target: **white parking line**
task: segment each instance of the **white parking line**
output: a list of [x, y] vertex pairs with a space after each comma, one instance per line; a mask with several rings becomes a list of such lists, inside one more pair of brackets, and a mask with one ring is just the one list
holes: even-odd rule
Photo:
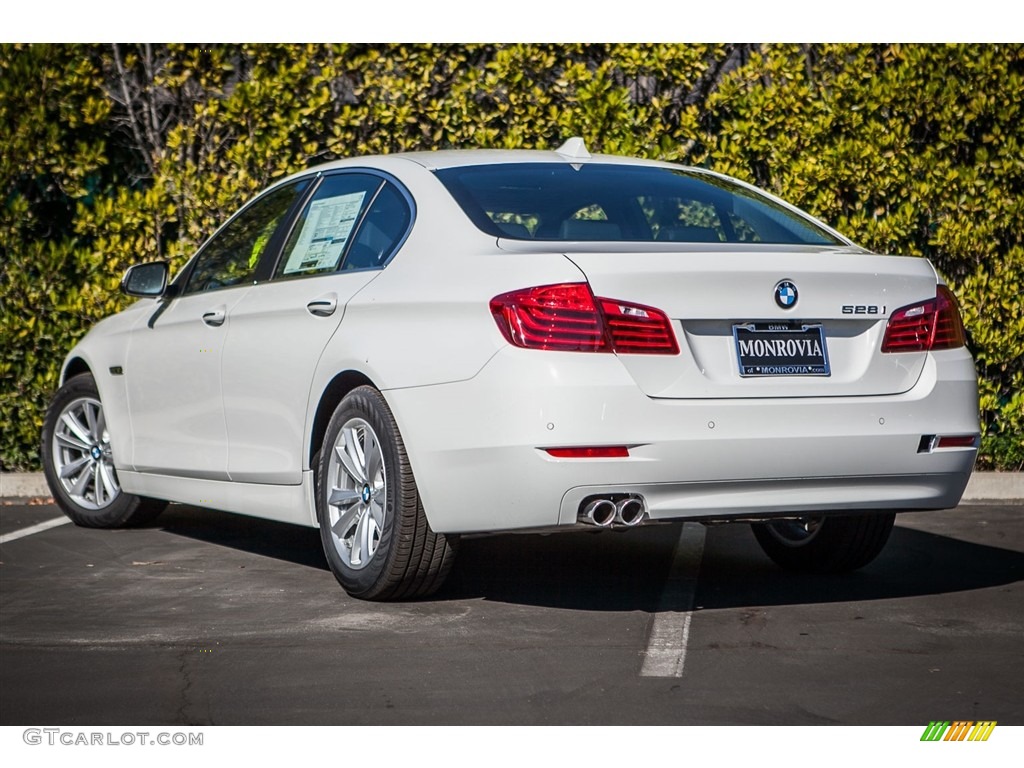
[[649, 677], [681, 677], [683, 673], [698, 575], [705, 539], [705, 526], [698, 523], [685, 523], [675, 548], [669, 576], [660, 596], [658, 610], [655, 615], [640, 674]]
[[69, 518], [62, 516], [25, 528], [14, 531], [6, 534], [0, 535], [0, 544], [6, 543], [12, 541], [59, 526], [72, 522]]

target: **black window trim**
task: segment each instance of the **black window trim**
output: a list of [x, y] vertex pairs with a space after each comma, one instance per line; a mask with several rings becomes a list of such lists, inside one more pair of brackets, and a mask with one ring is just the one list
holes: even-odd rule
[[[242, 206], [204, 241], [182, 269], [174, 276], [163, 298], [168, 301], [195, 294], [185, 294], [184, 290], [199, 259], [209, 244], [240, 215], [267, 195], [285, 186], [308, 182], [308, 188], [298, 195], [271, 239], [253, 273], [253, 280], [243, 285], [247, 286], [287, 279], [283, 276], [274, 277], [279, 262], [283, 255], [283, 247], [297, 222], [299, 217], [326, 177], [354, 173], [374, 176], [392, 184], [404, 200], [409, 210], [410, 219], [405, 231], [396, 241], [388, 257], [379, 265], [349, 271], [358, 272], [384, 269], [399, 252], [410, 235], [417, 218], [417, 207], [411, 194], [397, 178], [388, 172], [368, 167], [352, 167], [323, 171], [316, 171], [268, 188]], [[334, 272], [313, 274], [306, 277], [320, 277], [338, 274], [343, 268], [349, 245]], [[369, 204], [353, 230], [352, 242], [356, 239], [366, 213], [371, 208]], [[377, 187], [370, 205], [385, 186], [383, 182]], [[237, 285], [225, 289], [241, 287]]]
[[297, 220], [322, 183], [324, 175], [318, 171], [313, 176], [308, 188], [293, 204], [262, 256], [254, 274], [254, 284], [272, 281], [276, 266], [281, 257], [281, 253], [291, 234]]
[[[290, 212], [287, 226], [283, 228], [283, 235], [268, 271], [267, 281], [274, 282], [289, 280], [333, 276], [342, 272], [353, 273], [383, 270], [399, 252], [410, 235], [416, 220], [417, 210], [414, 199], [402, 183], [390, 173], [378, 169], [363, 167], [347, 167], [317, 174], [316, 182], [302, 199], [301, 204], [295, 211]], [[284, 256], [283, 249], [298, 222], [302, 212], [313, 198], [318, 188], [330, 177], [355, 174], [375, 177], [380, 180], [369, 201], [364, 207], [353, 229], [337, 267], [333, 271], [306, 274], [278, 275], [277, 271], [281, 260]], [[357, 240], [362, 226], [373, 204], [388, 183], [394, 186], [407, 205], [410, 215], [409, 222], [403, 234], [395, 242], [387, 258], [379, 265], [350, 270], [343, 270], [353, 243]], [[265, 256], [269, 256], [269, 249]]]

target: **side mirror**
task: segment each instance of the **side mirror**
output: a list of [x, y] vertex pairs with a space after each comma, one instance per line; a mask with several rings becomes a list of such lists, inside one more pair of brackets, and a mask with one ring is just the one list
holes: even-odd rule
[[169, 273], [169, 268], [167, 262], [160, 261], [133, 265], [125, 273], [120, 285], [122, 291], [129, 296], [156, 298], [165, 294]]

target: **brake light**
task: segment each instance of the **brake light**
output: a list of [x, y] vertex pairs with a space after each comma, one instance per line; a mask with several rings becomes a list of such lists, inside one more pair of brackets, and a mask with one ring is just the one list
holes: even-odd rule
[[939, 285], [935, 298], [894, 311], [887, 324], [881, 348], [882, 353], [926, 351], [957, 348], [965, 345], [965, 334], [956, 299], [947, 286]]
[[602, 323], [592, 295], [585, 284], [562, 284], [525, 289], [504, 294], [491, 300], [490, 307], [499, 328], [507, 340], [515, 346], [539, 349], [600, 352], [609, 350]]
[[679, 350], [668, 316], [654, 308], [608, 298], [595, 298], [586, 283], [571, 283], [522, 289], [497, 296], [490, 303], [490, 309], [501, 332], [509, 343], [525, 348], [570, 351], [609, 352], [628, 354], [677, 354]]

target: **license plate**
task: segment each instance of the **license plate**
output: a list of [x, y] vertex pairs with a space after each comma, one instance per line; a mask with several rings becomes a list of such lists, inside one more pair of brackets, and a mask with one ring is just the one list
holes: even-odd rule
[[827, 351], [824, 327], [820, 324], [749, 323], [733, 326], [733, 331], [740, 375], [744, 377], [789, 376], [830, 376], [830, 368]]

